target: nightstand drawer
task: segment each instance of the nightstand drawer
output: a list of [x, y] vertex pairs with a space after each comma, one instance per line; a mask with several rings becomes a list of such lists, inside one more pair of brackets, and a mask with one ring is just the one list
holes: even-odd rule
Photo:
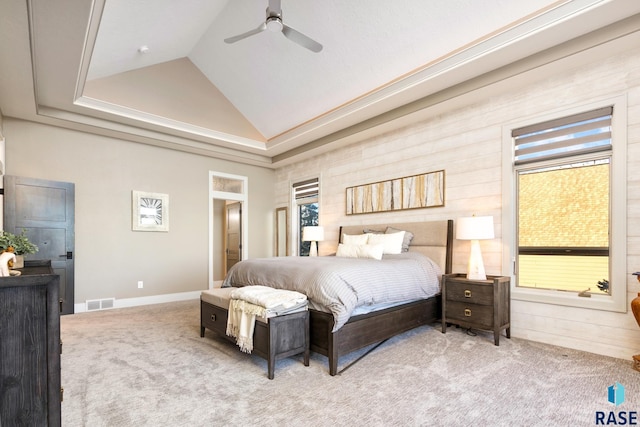
[[472, 323], [479, 328], [485, 327], [490, 328], [493, 326], [493, 306], [471, 304], [452, 301], [447, 303], [446, 308], [446, 316], [447, 320], [464, 322], [465, 323]]
[[447, 324], [453, 324], [466, 328], [473, 328], [489, 330], [493, 331], [495, 345], [499, 345], [500, 332], [505, 329], [507, 338], [510, 338], [510, 278], [506, 276], [489, 276], [484, 280], [469, 279], [463, 274], [443, 274], [442, 279], [442, 333], [446, 332]]
[[494, 290], [491, 284], [486, 285], [460, 282], [453, 280], [447, 283], [446, 296], [447, 301], [457, 301], [474, 304], [487, 305], [493, 305], [493, 294]]
[[222, 335], [222, 336], [226, 336], [227, 319], [228, 315], [228, 311], [222, 308], [208, 304], [202, 304], [201, 313], [201, 324], [206, 327]]

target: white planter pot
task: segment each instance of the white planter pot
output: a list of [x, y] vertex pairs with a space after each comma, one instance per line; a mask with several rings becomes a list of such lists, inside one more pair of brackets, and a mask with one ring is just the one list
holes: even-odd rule
[[12, 268], [15, 269], [19, 269], [24, 268], [24, 255], [16, 255], [16, 260]]

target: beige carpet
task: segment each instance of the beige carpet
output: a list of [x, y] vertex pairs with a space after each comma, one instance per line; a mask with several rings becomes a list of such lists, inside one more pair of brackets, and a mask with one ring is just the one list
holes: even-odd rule
[[[267, 380], [265, 360], [242, 353], [231, 343], [207, 331], [205, 338], [199, 337], [199, 300], [183, 302], [85, 313], [62, 317], [62, 384], [65, 390], [62, 411], [63, 426], [314, 426], [352, 425], [357, 426], [587, 426], [595, 424], [596, 411], [640, 411], [640, 373], [631, 369], [631, 362], [521, 340], [502, 337], [500, 347], [493, 346], [492, 334], [481, 332], [472, 337], [454, 326], [444, 335], [438, 327], [422, 327], [392, 339], [340, 375], [331, 378], [325, 357], [313, 354], [309, 368], [303, 365], [301, 356], [277, 362], [274, 380]], [[606, 389], [616, 381], [626, 387], [626, 401], [618, 407], [608, 402]]]

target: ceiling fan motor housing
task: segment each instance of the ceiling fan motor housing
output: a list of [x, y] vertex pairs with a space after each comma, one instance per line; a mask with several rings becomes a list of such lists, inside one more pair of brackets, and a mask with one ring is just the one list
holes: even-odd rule
[[275, 32], [281, 32], [283, 29], [283, 24], [280, 16], [269, 16], [266, 21], [266, 26], [268, 30]]

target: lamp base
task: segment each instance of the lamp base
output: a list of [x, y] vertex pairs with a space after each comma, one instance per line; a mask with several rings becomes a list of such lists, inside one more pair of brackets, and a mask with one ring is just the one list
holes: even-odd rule
[[310, 249], [309, 256], [318, 256], [317, 243], [316, 241], [311, 241], [310, 244]]
[[471, 250], [468, 265], [468, 271], [467, 278], [471, 280], [487, 280], [483, 262], [481, 251], [480, 244], [478, 240], [471, 240]]

